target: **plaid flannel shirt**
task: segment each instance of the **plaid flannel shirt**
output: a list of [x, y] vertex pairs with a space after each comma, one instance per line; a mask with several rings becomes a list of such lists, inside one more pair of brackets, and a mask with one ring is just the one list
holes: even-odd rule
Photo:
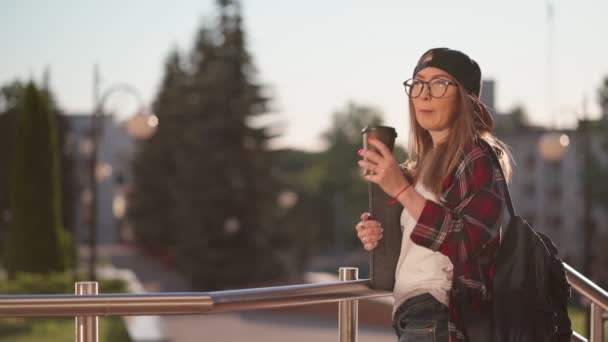
[[[442, 184], [442, 193], [439, 199], [439, 204], [427, 200], [416, 225], [411, 235], [411, 239], [414, 243], [446, 255], [454, 265], [452, 283], [454, 287], [466, 288], [473, 300], [478, 302], [490, 300], [493, 275], [493, 257], [499, 245], [499, 236], [506, 205], [503, 177], [499, 168], [493, 161], [487, 146], [476, 143], [465, 154], [458, 167]], [[462, 326], [461, 315], [455, 300], [455, 291], [451, 291], [449, 301], [449, 333], [451, 342], [466, 341]]]

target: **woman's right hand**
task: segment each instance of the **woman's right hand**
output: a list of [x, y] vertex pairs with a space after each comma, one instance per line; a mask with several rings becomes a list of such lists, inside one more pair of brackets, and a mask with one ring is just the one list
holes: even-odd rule
[[382, 238], [383, 234], [383, 229], [379, 221], [370, 220], [370, 213], [363, 213], [360, 218], [362, 220], [356, 225], [357, 235], [363, 245], [365, 250], [370, 251], [377, 247], [378, 241]]

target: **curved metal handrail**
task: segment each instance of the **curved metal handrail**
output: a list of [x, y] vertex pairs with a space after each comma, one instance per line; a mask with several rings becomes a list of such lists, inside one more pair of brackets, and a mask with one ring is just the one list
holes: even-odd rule
[[211, 292], [187, 293], [110, 294], [88, 295], [24, 295], [0, 296], [0, 317], [39, 317], [62, 316], [112, 316], [145, 315], [201, 314], [252, 310], [304, 305], [387, 296], [392, 294], [371, 289], [369, 279], [349, 281], [273, 287]]
[[603, 310], [608, 311], [608, 292], [603, 289], [586, 277], [567, 264], [563, 263], [565, 268], [568, 281], [573, 288], [578, 292], [595, 304], [600, 306]]
[[[323, 283], [209, 292], [126, 294], [70, 295], [0, 295], [0, 317], [42, 317], [63, 316], [80, 317], [146, 315], [202, 314], [232, 312], [345, 301], [387, 296], [392, 292], [373, 290], [368, 279]], [[574, 289], [592, 302], [591, 311], [591, 341], [602, 341], [604, 334], [602, 317], [608, 309], [608, 293], [570, 266], [564, 263], [568, 280]], [[582, 336], [574, 334], [573, 341], [585, 341]], [[353, 326], [349, 326], [345, 331], [349, 331]]]
[[[604, 323], [604, 316], [607, 311], [608, 313], [608, 293], [603, 289], [567, 264], [563, 263], [566, 270], [566, 274], [568, 281], [572, 287], [584, 297], [591, 301], [591, 305], [589, 311], [590, 322], [589, 333], [590, 336], [589, 341], [594, 341], [603, 342], [605, 334]], [[573, 334], [573, 341], [584, 341], [579, 334]]]
[[588, 342], [588, 339], [584, 337], [576, 332], [573, 332], [573, 334], [571, 340], [571, 341], [576, 342]]
[[[285, 306], [307, 305], [326, 302], [377, 297], [390, 295], [390, 293], [371, 289], [369, 279], [354, 280], [354, 281], [285, 286], [211, 292], [144, 294], [57, 295], [0, 295], [0, 317], [55, 316], [98, 315], [146, 315], [210, 313], [262, 309]], [[569, 282], [574, 289], [604, 310], [608, 312], [608, 293], [569, 265], [564, 264]]]

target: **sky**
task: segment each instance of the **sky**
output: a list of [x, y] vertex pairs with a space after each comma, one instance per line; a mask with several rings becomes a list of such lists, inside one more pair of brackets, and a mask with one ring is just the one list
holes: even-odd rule
[[[597, 89], [608, 74], [608, 26], [605, 22], [608, 11], [608, 0], [553, 1], [527, 0], [498, 1], [482, 0], [443, 1], [377, 0], [251, 0], [242, 2], [249, 51], [258, 70], [258, 79], [272, 96], [271, 115], [266, 119], [284, 128], [283, 135], [276, 142], [277, 146], [316, 150], [322, 148], [321, 133], [330, 126], [332, 113], [343, 108], [350, 101], [375, 107], [384, 114], [385, 124], [396, 127], [399, 133], [398, 143], [406, 144], [408, 112], [402, 82], [410, 77], [415, 64], [421, 54], [432, 47], [445, 46], [465, 52], [480, 64], [484, 79], [494, 79], [496, 83], [496, 110], [505, 112], [520, 104], [526, 109], [534, 123], [555, 127], [570, 127], [584, 111], [591, 117], [599, 115]], [[46, 67], [50, 69], [50, 84], [62, 109], [68, 113], [90, 113], [93, 106], [93, 65], [99, 65], [102, 92], [118, 83], [126, 83], [136, 88], [147, 105], [153, 101], [161, 81], [164, 61], [172, 48], [189, 51], [199, 26], [215, 18], [214, 0], [187, 0], [171, 1], [145, 0], [52, 0], [2, 0], [0, 7], [0, 85], [19, 79], [41, 81]], [[107, 105], [125, 119], [135, 106], [134, 100], [124, 96], [114, 99]], [[549, 3], [553, 8], [553, 16], [548, 15]]]

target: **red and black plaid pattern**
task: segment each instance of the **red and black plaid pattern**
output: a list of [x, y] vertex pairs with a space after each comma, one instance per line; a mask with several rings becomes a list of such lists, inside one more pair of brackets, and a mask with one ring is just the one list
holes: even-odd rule
[[[442, 184], [443, 191], [439, 199], [440, 204], [427, 200], [420, 217], [411, 235], [412, 242], [446, 255], [454, 265], [453, 274], [453, 289], [457, 286], [465, 288], [475, 301], [489, 300], [493, 274], [493, 257], [499, 245], [499, 234], [506, 206], [503, 178], [499, 168], [494, 164], [489, 151], [485, 145], [475, 144], [464, 156], [456, 170]], [[466, 340], [461, 328], [460, 314], [452, 291], [450, 298], [449, 329], [451, 342]]]

